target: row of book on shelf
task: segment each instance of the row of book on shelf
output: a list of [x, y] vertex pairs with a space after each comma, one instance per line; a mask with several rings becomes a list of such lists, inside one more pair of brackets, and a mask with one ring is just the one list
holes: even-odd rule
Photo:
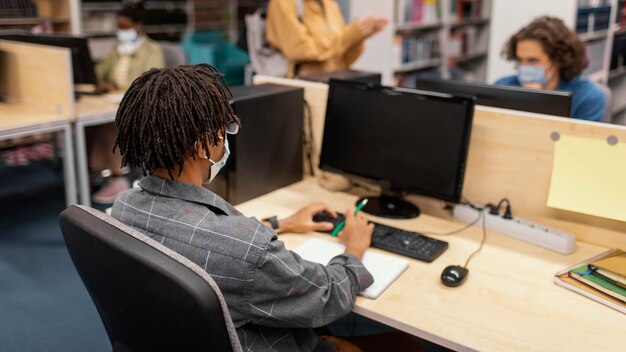
[[396, 68], [401, 68], [403, 65], [417, 63], [422, 63], [430, 61], [440, 57], [439, 37], [438, 33], [431, 33], [418, 37], [404, 36], [395, 36], [394, 45], [392, 50], [393, 60]]
[[[441, 9], [439, 0], [397, 0], [395, 11], [395, 23], [402, 24], [406, 23], [421, 24], [430, 24], [439, 22], [441, 19]], [[450, 18], [457, 20], [480, 17], [481, 3], [482, 0], [450, 0]]]
[[[418, 37], [410, 36], [396, 36], [392, 51], [393, 59], [396, 69], [408, 64], [428, 62], [441, 57], [441, 51], [439, 37], [438, 33], [429, 33]], [[477, 29], [473, 27], [467, 27], [453, 31], [450, 36], [446, 45], [447, 54], [452, 63], [456, 60], [473, 53], [476, 51], [477, 35]]]
[[626, 0], [618, 0], [617, 3], [617, 8], [615, 22], [621, 27], [625, 27], [626, 25]]
[[457, 60], [465, 56], [477, 52], [477, 41], [478, 31], [476, 27], [462, 27], [451, 32], [447, 45], [447, 50], [449, 61], [450, 59], [449, 65], [455, 66]]
[[555, 277], [555, 283], [569, 289], [626, 314], [626, 252], [618, 249], [614, 249], [573, 267], [558, 273]]
[[33, 0], [2, 0], [0, 3], [0, 18], [32, 18], [38, 16], [38, 10], [36, 5]]
[[611, 6], [609, 0], [603, 0], [599, 2], [578, 1], [576, 24], [576, 31], [579, 33], [595, 32], [609, 29], [610, 22], [611, 20]]

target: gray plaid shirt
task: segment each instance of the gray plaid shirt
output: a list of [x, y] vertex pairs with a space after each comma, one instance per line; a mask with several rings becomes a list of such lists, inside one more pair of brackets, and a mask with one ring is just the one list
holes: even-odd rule
[[349, 255], [341, 255], [334, 258], [325, 266], [307, 261], [284, 247], [284, 243], [278, 239], [276, 233], [254, 218], [246, 217], [221, 198], [205, 188], [148, 175], [140, 183], [140, 189], [132, 189], [124, 193], [115, 201], [112, 212], [113, 217], [133, 227], [169, 248], [183, 255], [207, 271], [218, 285], [225, 299], [242, 345], [245, 351], [313, 351], [320, 340], [310, 328], [323, 326], [349, 313], [354, 305], [356, 294], [372, 284], [373, 278], [356, 257]]

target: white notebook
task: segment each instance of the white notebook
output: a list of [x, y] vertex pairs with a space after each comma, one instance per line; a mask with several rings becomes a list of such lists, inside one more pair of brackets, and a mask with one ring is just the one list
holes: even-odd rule
[[[363, 264], [372, 275], [374, 279], [374, 283], [364, 291], [359, 294], [365, 297], [375, 299], [394, 281], [408, 268], [408, 260], [368, 251], [364, 254]], [[332, 242], [313, 238], [293, 250], [303, 258], [307, 260], [325, 265], [333, 258], [338, 255], [344, 253], [345, 247], [342, 243]]]

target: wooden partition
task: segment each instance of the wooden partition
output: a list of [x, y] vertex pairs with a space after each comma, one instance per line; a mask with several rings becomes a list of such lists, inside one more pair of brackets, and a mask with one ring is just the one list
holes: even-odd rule
[[[626, 143], [626, 127], [508, 110], [477, 106], [475, 112], [463, 196], [477, 203], [497, 202], [505, 196], [511, 201], [514, 215], [573, 233], [581, 241], [607, 247], [615, 247], [626, 248], [626, 223], [546, 207], [552, 171], [554, 143], [550, 135], [555, 132], [559, 134], [600, 139], [604, 140], [609, 136], [616, 136], [621, 143]], [[318, 156], [322, 138], [328, 88], [326, 84], [261, 76], [256, 76], [254, 84], [271, 83], [302, 87], [305, 89], [305, 97], [312, 110], [314, 132]], [[443, 217], [451, 218], [450, 213], [442, 210], [444, 203], [424, 197], [411, 196], [410, 199], [418, 203], [424, 212]]]
[[482, 107], [478, 107], [475, 112], [464, 191], [464, 195], [474, 201], [482, 203], [496, 201], [506, 196], [511, 202], [516, 215], [576, 234], [578, 240], [603, 246], [626, 248], [626, 223], [602, 218], [549, 208], [546, 206], [552, 173], [553, 155], [555, 143], [551, 138], [552, 133], [605, 140], [610, 136], [616, 136], [621, 143], [626, 143], [626, 127], [622, 126], [545, 116], [513, 111]]
[[70, 49], [24, 43], [5, 41], [0, 40], [0, 96], [4, 102], [15, 105], [24, 105], [43, 112], [66, 116], [74, 116], [73, 78]]

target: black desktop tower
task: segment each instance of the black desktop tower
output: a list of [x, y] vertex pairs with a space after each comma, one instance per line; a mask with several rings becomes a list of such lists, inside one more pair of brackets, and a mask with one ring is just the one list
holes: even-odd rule
[[299, 88], [268, 84], [254, 86], [239, 86], [231, 88], [233, 95], [231, 102], [235, 112], [241, 120], [241, 127], [237, 135], [228, 135], [231, 154], [225, 166], [210, 184], [209, 188], [232, 204], [238, 204], [285, 186], [303, 180], [303, 134], [304, 90]]
[[348, 81], [352, 81], [364, 83], [381, 84], [381, 74], [379, 73], [365, 72], [347, 69], [330, 72], [326, 72], [311, 74], [300, 76], [300, 79], [309, 81], [325, 83], [329, 83], [330, 79], [335, 79]]

